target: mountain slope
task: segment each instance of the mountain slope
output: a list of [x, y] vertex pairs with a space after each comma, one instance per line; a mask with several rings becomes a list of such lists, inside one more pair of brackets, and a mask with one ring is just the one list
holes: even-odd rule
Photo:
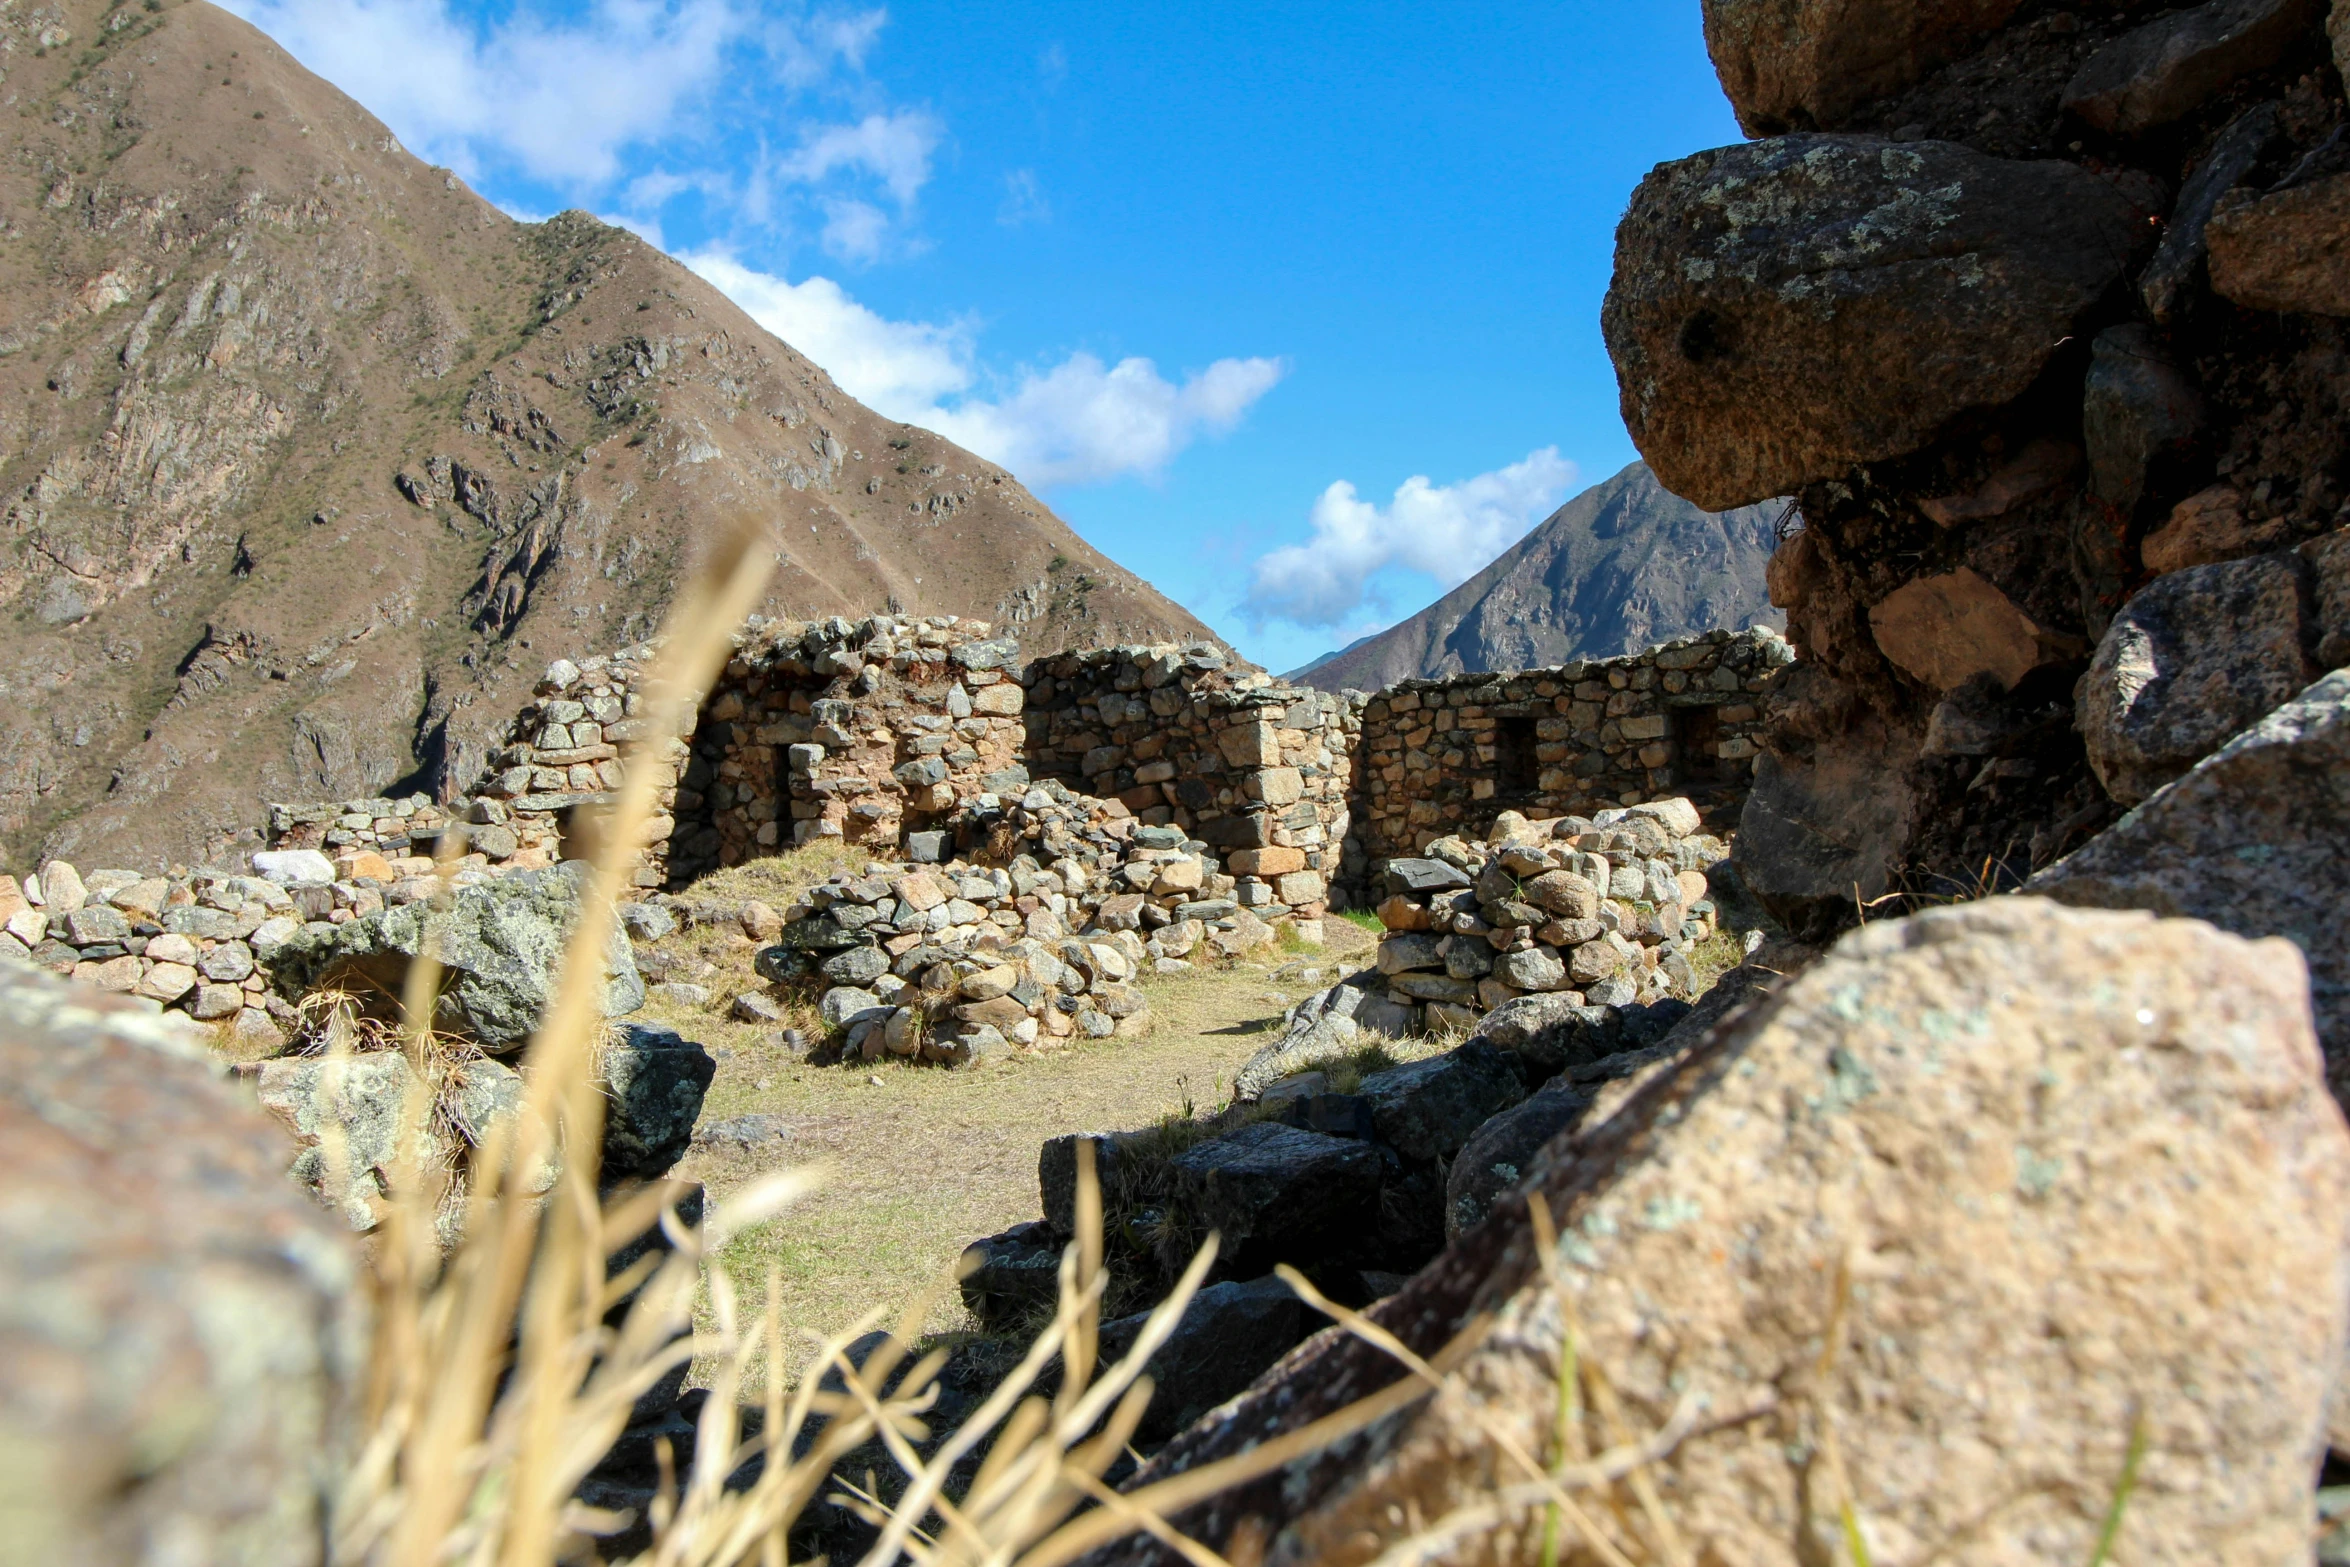
[[896, 609], [1015, 623], [1032, 648], [1211, 637], [1197, 620], [1086, 545], [1006, 473], [935, 435], [877, 417], [698, 278], [632, 236], [579, 214], [523, 226], [403, 150], [382, 125], [246, 24], [199, 0], [65, 3], [1, 11], [0, 209], [0, 862], [51, 852], [116, 864], [201, 855], [259, 819], [262, 800], [339, 797], [465, 781], [548, 661], [644, 636], [707, 541], [744, 509], [769, 520], [780, 562], [767, 612], [805, 617]]
[[1374, 690], [1404, 679], [1480, 671], [1532, 668], [1635, 651], [1709, 629], [1783, 623], [1768, 603], [1765, 578], [1779, 508], [1775, 503], [1711, 515], [1663, 489], [1644, 464], [1635, 464], [1570, 501], [1482, 571], [1415, 616], [1293, 673], [1289, 679], [1324, 690]]

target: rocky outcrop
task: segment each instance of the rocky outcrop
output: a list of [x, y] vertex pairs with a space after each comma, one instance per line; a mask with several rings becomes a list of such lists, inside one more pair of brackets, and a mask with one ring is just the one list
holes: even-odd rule
[[0, 1429], [9, 1454], [8, 1553], [41, 1561], [174, 1562], [196, 1567], [313, 1567], [324, 1560], [328, 1513], [363, 1379], [363, 1302], [358, 1259], [333, 1223], [285, 1179], [286, 1140], [210, 1063], [193, 1030], [133, 1002], [0, 962], [0, 1153], [9, 1173], [0, 1211]]
[[1665, 489], [1645, 465], [1637, 463], [1569, 501], [1481, 571], [1417, 614], [1287, 677], [1326, 691], [1375, 691], [1408, 680], [1555, 666], [1588, 659], [1609, 659], [1712, 632], [1781, 623], [1767, 598], [1764, 576], [1783, 506], [1774, 503], [1709, 514]]
[[2014, 400], [2032, 384], [2081, 315], [2115, 281], [2148, 231], [2156, 192], [2059, 162], [2010, 162], [1937, 141], [1892, 145], [1867, 137], [1794, 136], [1708, 152], [1657, 168], [1641, 184], [1622, 223], [1602, 326], [1619, 375], [1625, 424], [1663, 484], [1708, 510], [1747, 505], [1927, 444], [1959, 413]]
[[[1773, 689], [1738, 851], [1748, 885], [1787, 920], [1816, 936], [1896, 898], [1969, 896], [2018, 886], [2326, 668], [2328, 627], [2286, 589], [2293, 552], [2350, 522], [2342, 317], [2350, 130], [2326, 38], [2345, 26], [2314, 0], [2214, 0], [2178, 7], [1831, 6], [1786, 2], [1707, 6], [1714, 62], [1750, 130], [1788, 133], [1662, 165], [1643, 184], [1622, 226], [1606, 324], [1629, 429], [1662, 482], [1704, 507], [1790, 492], [1795, 502], [1768, 577], [1799, 661]], [[2222, 612], [2209, 575], [2218, 572], [2251, 595]], [[2193, 599], [2213, 612], [2203, 633], [2179, 621]]]
[[[1561, 1234], [1556, 1280], [1535, 1266], [1524, 1199], [1511, 1198], [1373, 1316], [1421, 1354], [1432, 1354], [1475, 1312], [1493, 1315], [1443, 1389], [1384, 1421], [1375, 1439], [1303, 1459], [1173, 1520], [1214, 1548], [1248, 1538], [1274, 1558], [1358, 1563], [1423, 1529], [1422, 1561], [1528, 1560], [1541, 1550], [1543, 1497], [1497, 1448], [1496, 1431], [1537, 1455], [1555, 1450], [1562, 1328], [1575, 1323], [1579, 1363], [1606, 1377], [1632, 1429], [1594, 1425], [1588, 1452], [1682, 1420], [1651, 1472], [1693, 1557], [1726, 1547], [1764, 1564], [1827, 1560], [1840, 1550], [1845, 1507], [1876, 1549], [1992, 1560], [2086, 1559], [2103, 1528], [2141, 1410], [2147, 1455], [2129, 1506], [2126, 1534], [2162, 1560], [2266, 1561], [2306, 1553], [2330, 1387], [2350, 1324], [2350, 1133], [2324, 1089], [2297, 954], [2284, 942], [2248, 942], [2200, 924], [2002, 899], [1870, 927], [1576, 1133], [1538, 1180]], [[1385, 1352], [1331, 1333], [1159, 1453], [1137, 1483], [1191, 1470], [1298, 1427], [1401, 1375]], [[1102, 1551], [1096, 1562], [1174, 1559], [1147, 1541]], [[1842, 1464], [1789, 1463], [1791, 1450], [1817, 1455], [1833, 1433]], [[2244, 1292], [2247, 1268], [2273, 1286]]]
[[2312, 28], [2325, 8], [2323, 0], [2214, 0], [2167, 14], [2132, 30], [2093, 54], [2067, 87], [2061, 101], [2063, 109], [2097, 131], [2116, 136], [2138, 136], [2165, 126], [2189, 115], [2245, 78], [2277, 66]]
[[2033, 878], [2029, 890], [2077, 906], [2144, 909], [2167, 916], [2197, 918], [2245, 936], [2287, 938], [2299, 948], [2308, 965], [2318, 1028], [2336, 1095], [2350, 1105], [2350, 931], [2343, 918], [2344, 888], [2350, 888], [2350, 670], [2338, 670], [2315, 683], [2152, 796], [2116, 826]]
[[690, 1148], [706, 1092], [715, 1075], [717, 1062], [704, 1047], [667, 1028], [629, 1025], [621, 1028], [602, 1050], [603, 1087], [608, 1101], [599, 1169], [603, 1182], [654, 1179], [666, 1173]]
[[2212, 287], [2223, 296], [2250, 309], [2313, 314], [2334, 317], [2350, 316], [2350, 285], [2343, 280], [2350, 257], [2350, 175], [2333, 173], [2265, 195], [2241, 190], [2221, 199], [2207, 228]]

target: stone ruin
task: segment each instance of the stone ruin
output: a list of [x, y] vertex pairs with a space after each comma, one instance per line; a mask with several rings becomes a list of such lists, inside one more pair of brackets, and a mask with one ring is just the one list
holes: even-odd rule
[[1355, 856], [1370, 881], [1387, 859], [1420, 855], [1432, 840], [1448, 836], [1483, 837], [1505, 809], [1536, 818], [1560, 818], [1671, 797], [1698, 800], [1722, 824], [1734, 822], [1760, 748], [1764, 703], [1776, 673], [1794, 658], [1785, 641], [1766, 628], [1732, 634], [1718, 631], [1615, 659], [1582, 661], [1557, 668], [1406, 681], [1364, 700], [1355, 795], [1359, 849]]

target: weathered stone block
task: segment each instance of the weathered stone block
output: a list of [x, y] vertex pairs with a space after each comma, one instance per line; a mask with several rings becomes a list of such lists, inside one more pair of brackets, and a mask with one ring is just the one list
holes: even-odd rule
[[1863, 463], [1915, 451], [1960, 411], [2010, 402], [2030, 384], [2081, 312], [2101, 296], [2151, 231], [2141, 199], [2071, 163], [1998, 160], [1940, 141], [1891, 144], [1872, 138], [1793, 136], [1699, 154], [1658, 168], [1640, 185], [1618, 235], [1615, 276], [1602, 319], [1631, 435], [1665, 486], [1714, 511], [1757, 502]]

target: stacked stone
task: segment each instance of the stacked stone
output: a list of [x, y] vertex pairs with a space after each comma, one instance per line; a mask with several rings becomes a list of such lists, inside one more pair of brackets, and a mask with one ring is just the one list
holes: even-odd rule
[[819, 837], [837, 837], [894, 855], [906, 833], [931, 829], [961, 801], [983, 793], [1018, 791], [1030, 781], [1019, 761], [1023, 689], [1006, 671], [1017, 656], [1016, 642], [991, 636], [990, 624], [950, 616], [915, 619], [882, 616], [860, 621], [754, 623], [705, 704], [674, 802], [680, 827], [669, 851], [672, 884]]
[[338, 880], [371, 879], [388, 885], [433, 874], [441, 839], [454, 826], [463, 832], [460, 868], [484, 870], [529, 868], [554, 863], [561, 853], [561, 832], [553, 816], [523, 816], [494, 800], [461, 799], [445, 807], [420, 794], [400, 799], [378, 798], [306, 804], [271, 803], [268, 842], [273, 851], [315, 849], [328, 856]]
[[0, 874], [0, 960], [25, 963], [230, 1030], [241, 1048], [275, 1047], [283, 1040], [280, 1018], [273, 1016], [268, 961], [312, 917], [323, 918], [342, 893], [324, 884], [290, 889], [260, 877], [205, 870], [164, 876], [110, 869], [81, 874], [68, 862], [53, 860], [22, 881]]
[[1787, 496], [1801, 518], [1770, 562], [1770, 592], [1804, 658], [1777, 692], [1739, 842], [1742, 881], [1791, 932], [1818, 940], [1900, 887], [2012, 889], [2350, 658], [2350, 620], [2327, 605], [2327, 556], [2350, 547], [2340, 323], [2350, 312], [2350, 176], [2343, 161], [2350, 4], [2276, 0], [2104, 6], [1920, 5], [1904, 0], [1705, 0], [1708, 46], [1748, 140], [1657, 166], [1628, 202], [1602, 322], [1631, 436], [1662, 485], [1711, 511]]
[[1234, 957], [1272, 944], [1274, 931], [1232, 899], [1233, 877], [1220, 873], [1208, 848], [1169, 825], [1143, 825], [1113, 802], [1082, 800], [1047, 784], [996, 815], [1038, 851], [1016, 853], [1002, 866], [868, 864], [859, 874], [838, 874], [789, 911], [782, 936], [758, 960], [762, 976], [781, 983], [817, 976], [826, 984], [820, 1010], [845, 1055], [869, 1060], [892, 1054], [957, 1065], [1054, 1040], [1132, 1036], [1149, 1027], [1149, 1005], [1132, 982], [1141, 971], [1180, 972], [1204, 952]]
[[[1432, 837], [1449, 834], [1481, 835], [1506, 807], [1546, 815], [1585, 812], [1652, 799], [1709, 774], [1723, 800], [1744, 794], [1763, 723], [1762, 700], [1775, 671], [1794, 659], [1786, 642], [1767, 627], [1735, 633], [1717, 631], [1624, 657], [1506, 675], [1478, 674], [1404, 682], [1371, 698], [1362, 711], [1361, 845], [1369, 861], [1410, 854]], [[1506, 756], [1504, 724], [1513, 720], [1531, 723], [1532, 757]]]
[[[492, 756], [489, 771], [473, 796], [452, 808], [468, 825], [468, 846], [507, 868], [530, 868], [553, 863], [582, 848], [589, 827], [583, 816], [608, 806], [622, 783], [621, 746], [651, 735], [643, 687], [656, 646], [647, 643], [610, 655], [553, 662], [510, 727], [507, 744]], [[666, 885], [682, 743], [670, 736], [662, 746], [640, 748], [641, 765], [658, 766], [657, 813], [648, 825], [633, 884], [650, 889]]]
[[1410, 1011], [1407, 1028], [1471, 1028], [1485, 1013], [1525, 994], [1562, 994], [1574, 1005], [1615, 1008], [1698, 994], [1689, 952], [1714, 934], [1719, 921], [1704, 871], [1728, 853], [1722, 841], [1701, 831], [1700, 815], [1687, 799], [1674, 798], [1538, 823], [1505, 811], [1486, 844], [1447, 837], [1431, 845], [1427, 857], [1391, 860], [1384, 873], [1389, 894], [1378, 910], [1386, 931], [1376, 961], [1393, 1005]]
[[1113, 649], [1041, 660], [1028, 671], [1028, 747], [1032, 765], [1097, 795], [1116, 798], [1150, 825], [1172, 824], [1229, 853], [1237, 901], [1270, 917], [1292, 919], [1311, 940], [1328, 908], [1350, 826], [1349, 790], [1357, 704], [1323, 692], [1274, 686], [1261, 672], [1233, 673], [1215, 649], [1162, 647]]

